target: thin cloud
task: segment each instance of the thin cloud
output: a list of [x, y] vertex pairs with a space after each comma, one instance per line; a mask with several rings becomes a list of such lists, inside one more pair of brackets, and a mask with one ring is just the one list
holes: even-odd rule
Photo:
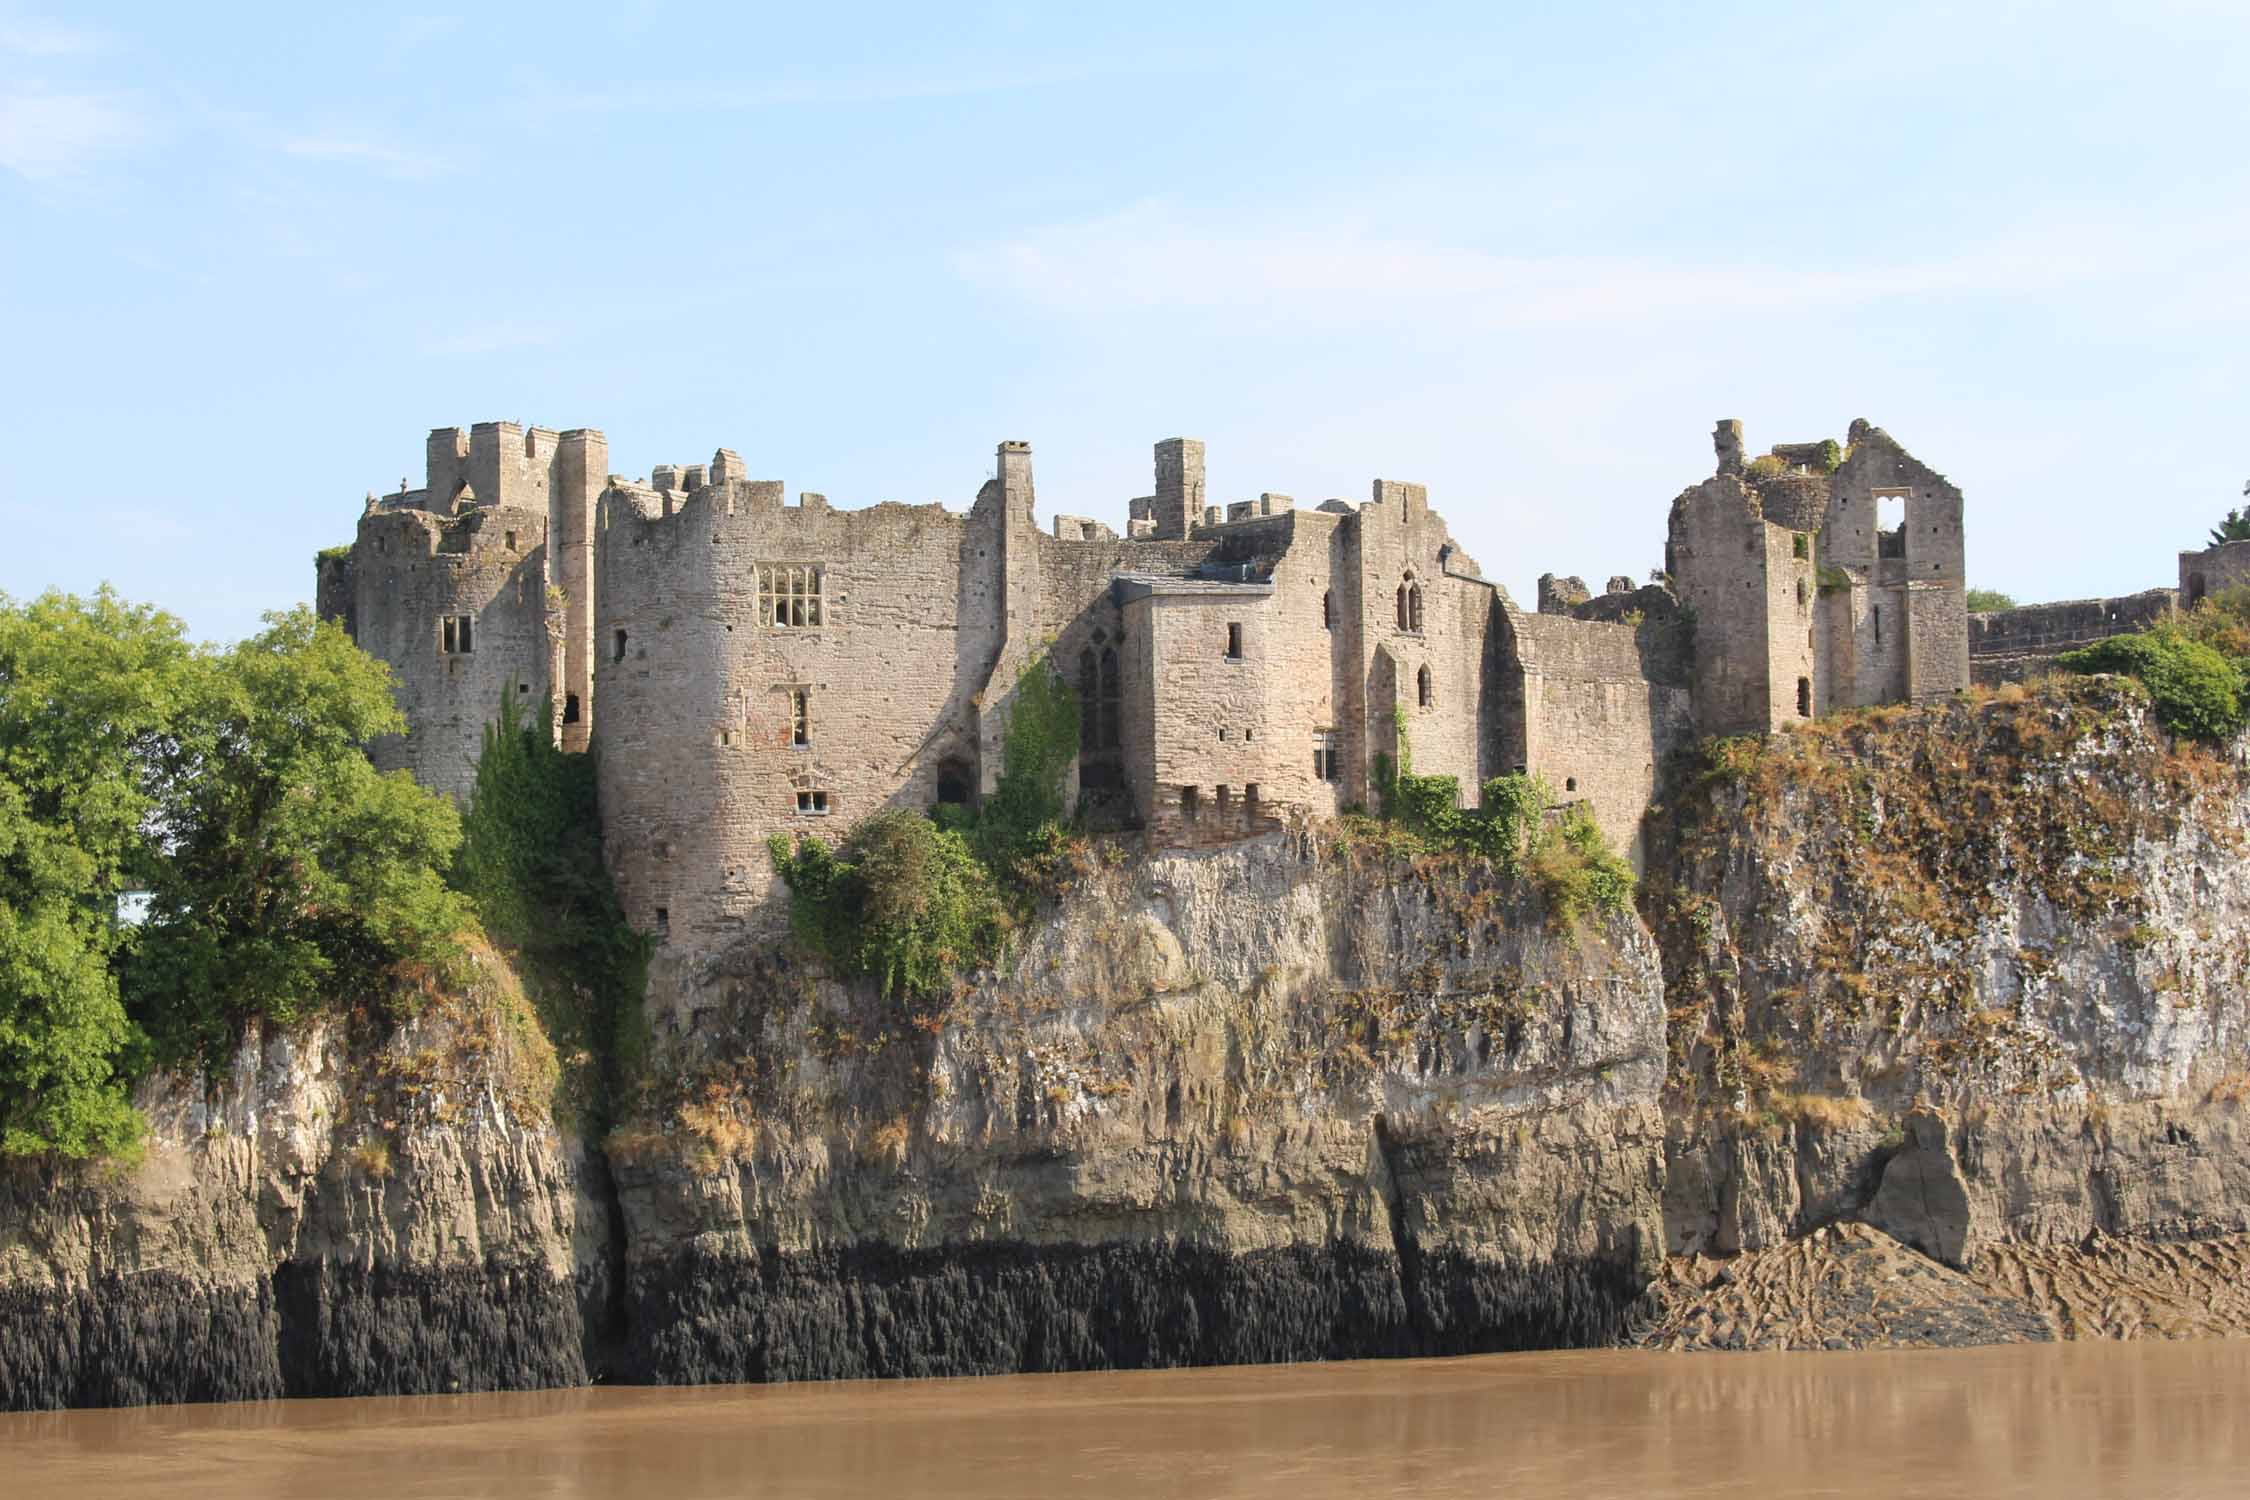
[[1697, 264], [1642, 257], [1523, 257], [1357, 231], [1236, 231], [1183, 224], [1162, 205], [1147, 204], [1087, 221], [1050, 227], [956, 253], [954, 268], [967, 279], [1060, 311], [1093, 314], [1125, 307], [1194, 309], [1329, 325], [1379, 322], [1424, 312], [1480, 327], [1619, 325], [1655, 319], [1798, 313], [1902, 298], [2039, 293], [2174, 262], [2183, 245], [2242, 244], [2246, 227], [2238, 221], [2134, 237], [2103, 227], [2029, 233], [1928, 260], [1817, 268], [1757, 263]]
[[145, 132], [140, 118], [124, 100], [115, 95], [55, 90], [43, 86], [0, 83], [0, 166], [34, 182], [77, 176], [99, 160], [139, 140]]
[[372, 141], [328, 136], [299, 138], [285, 142], [281, 148], [285, 154], [304, 160], [365, 165], [391, 177], [410, 179], [428, 178], [444, 170], [444, 163], [438, 158]]
[[103, 36], [95, 31], [46, 21], [0, 18], [0, 52], [38, 58], [51, 58], [89, 53], [100, 50], [104, 44]]
[[556, 331], [550, 326], [519, 323], [490, 323], [470, 326], [444, 335], [425, 339], [420, 347], [425, 355], [440, 357], [475, 356], [551, 346], [557, 342]]

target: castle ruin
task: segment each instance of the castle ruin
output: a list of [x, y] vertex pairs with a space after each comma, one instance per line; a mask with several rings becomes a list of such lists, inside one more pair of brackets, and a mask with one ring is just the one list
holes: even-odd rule
[[1030, 446], [1008, 441], [968, 510], [890, 503], [849, 510], [750, 475], [734, 451], [630, 481], [610, 473], [603, 434], [491, 423], [430, 434], [424, 487], [368, 499], [353, 545], [319, 560], [317, 608], [392, 667], [409, 732], [369, 747], [378, 764], [462, 797], [501, 696], [549, 707], [566, 750], [597, 749], [606, 848], [629, 918], [680, 951], [702, 951], [769, 925], [780, 910], [768, 836], [813, 831], [835, 838], [878, 809], [974, 802], [994, 785], [1016, 681], [1045, 657], [1078, 692], [1084, 727], [1069, 792], [1093, 819], [1178, 846], [1245, 837], [1292, 813], [1327, 815], [1373, 800], [1378, 758], [1409, 746], [1416, 771], [1454, 775], [1470, 801], [1486, 778], [1523, 769], [1589, 809], [1614, 845], [1632, 852], [1664, 756], [1697, 734], [1763, 733], [1832, 709], [1943, 697], [1969, 682], [1961, 493], [1878, 429], [1855, 421], [1846, 443], [1785, 444], [1746, 462], [1739, 422], [1716, 429], [1716, 472], [1673, 501], [1662, 569], [1648, 585], [1617, 576], [1598, 597], [1573, 580], [1543, 579], [1536, 610], [1524, 611], [1454, 541], [1421, 485], [1378, 478], [1365, 501], [1210, 500], [1201, 442], [1177, 437], [1155, 445], [1153, 493], [1127, 502], [1123, 531], [1079, 515], [1036, 525]]

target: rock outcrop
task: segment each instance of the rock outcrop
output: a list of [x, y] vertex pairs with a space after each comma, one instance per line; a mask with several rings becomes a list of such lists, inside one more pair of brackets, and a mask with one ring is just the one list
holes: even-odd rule
[[1532, 887], [1461, 856], [1405, 855], [1315, 829], [1160, 855], [1093, 846], [1002, 967], [941, 1002], [905, 1003], [823, 977], [787, 951], [748, 942], [689, 975], [630, 1122], [590, 1150], [547, 1116], [552, 1064], [502, 970], [387, 1035], [342, 1021], [249, 1038], [224, 1077], [145, 1090], [154, 1140], [138, 1166], [0, 1178], [0, 1406], [545, 1385], [934, 1374], [1450, 1352], [1640, 1340], [1672, 1347], [1791, 1347], [2250, 1332], [2250, 1135], [2250, 864], [2250, 777], [2241, 752], [2173, 744], [2129, 685], [2094, 681], [1848, 716], [1770, 739], [1709, 746], [1649, 822], [1641, 914], [1558, 924]]

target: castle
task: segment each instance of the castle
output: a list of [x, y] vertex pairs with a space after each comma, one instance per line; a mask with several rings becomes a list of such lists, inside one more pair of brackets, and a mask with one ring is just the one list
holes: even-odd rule
[[1030, 446], [1007, 441], [968, 511], [890, 503], [850, 511], [751, 477], [735, 452], [631, 481], [610, 473], [603, 434], [491, 423], [430, 434], [424, 487], [368, 499], [353, 544], [318, 561], [317, 608], [392, 667], [409, 732], [369, 747], [377, 762], [458, 797], [470, 789], [482, 733], [502, 696], [551, 708], [566, 750], [597, 748], [606, 848], [629, 917], [677, 955], [768, 926], [779, 910], [767, 838], [814, 830], [834, 838], [877, 809], [973, 802], [994, 785], [1016, 682], [1044, 658], [1078, 691], [1084, 723], [1070, 794], [1095, 817], [1177, 846], [1244, 837], [1292, 810], [1324, 815], [1372, 801], [1378, 758], [1408, 745], [1417, 772], [1454, 775], [1470, 801], [1484, 779], [1520, 768], [1588, 807], [1614, 845], [1632, 851], [1665, 754], [1697, 734], [1762, 733], [1830, 709], [1941, 697], [1969, 682], [1961, 493], [1877, 428], [1855, 421], [1845, 443], [1786, 444], [1746, 461], [1739, 422], [1716, 428], [1716, 472], [1673, 501], [1662, 569], [1648, 585], [1618, 576], [1596, 597], [1574, 580], [1542, 579], [1536, 611], [1523, 611], [1453, 540], [1422, 485], [1377, 479], [1367, 501], [1209, 500], [1202, 443], [1177, 437], [1155, 445], [1153, 494], [1128, 501], [1124, 531], [1079, 515], [1036, 525]]

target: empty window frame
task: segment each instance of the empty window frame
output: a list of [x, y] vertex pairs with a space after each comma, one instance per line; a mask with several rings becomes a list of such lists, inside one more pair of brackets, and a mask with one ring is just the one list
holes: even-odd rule
[[441, 649], [444, 654], [470, 654], [473, 650], [473, 615], [449, 615], [441, 619]]
[[1429, 667], [1424, 664], [1417, 673], [1417, 701], [1420, 708], [1427, 709], [1433, 706], [1434, 700], [1432, 677]]
[[828, 791], [819, 789], [801, 789], [796, 792], [796, 809], [799, 815], [814, 816], [828, 815], [830, 809]]
[[1397, 625], [1400, 630], [1411, 633], [1420, 633], [1423, 627], [1422, 592], [1416, 576], [1410, 572], [1397, 590]]
[[1883, 643], [1884, 635], [1883, 631], [1882, 610], [1880, 605], [1873, 605], [1872, 610], [1872, 624], [1874, 644], [1880, 647]]
[[1226, 655], [1229, 659], [1240, 660], [1244, 657], [1243, 638], [1243, 628], [1240, 622], [1230, 622], [1227, 626], [1227, 636]]
[[759, 623], [774, 628], [819, 628], [824, 622], [824, 568], [809, 564], [759, 564], [757, 569]]
[[1197, 821], [1200, 809], [1200, 789], [1196, 786], [1188, 785], [1179, 788], [1179, 802], [1183, 818], [1189, 822]]
[[511, 552], [518, 550], [517, 538], [518, 534], [513, 530], [506, 530], [504, 534], [504, 543], [505, 549]]
[[615, 629], [613, 643], [613, 661], [621, 663], [625, 660], [628, 642], [628, 633], [624, 628]]
[[808, 748], [811, 744], [810, 689], [805, 687], [790, 688], [791, 734], [791, 746]]
[[1808, 718], [1812, 717], [1812, 681], [1806, 677], [1800, 677], [1797, 681], [1797, 712], [1799, 717]]
[[1313, 763], [1315, 779], [1326, 782], [1336, 782], [1341, 780], [1341, 765], [1336, 733], [1329, 729], [1314, 733]]

